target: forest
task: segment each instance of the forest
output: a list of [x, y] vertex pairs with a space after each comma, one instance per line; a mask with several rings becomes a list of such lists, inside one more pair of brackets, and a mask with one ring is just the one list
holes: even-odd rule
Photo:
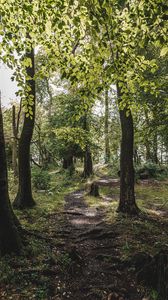
[[168, 300], [168, 5], [167, 0], [9, 0], [0, 0], [0, 79], [4, 86], [2, 65], [11, 70], [12, 74], [10, 81], [18, 85], [15, 95], [8, 106], [0, 92], [0, 299], [29, 300], [35, 299], [54, 300]]

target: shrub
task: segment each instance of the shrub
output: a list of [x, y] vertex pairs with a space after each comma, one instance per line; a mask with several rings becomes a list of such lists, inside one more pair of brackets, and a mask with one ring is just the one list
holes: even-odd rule
[[50, 182], [51, 178], [50, 174], [46, 171], [39, 169], [34, 169], [32, 173], [32, 177], [33, 185], [36, 189], [41, 190], [48, 190], [50, 187]]
[[151, 162], [147, 162], [142, 166], [136, 168], [136, 178], [145, 179], [151, 178], [166, 177], [168, 175], [168, 171], [167, 167], [163, 166], [161, 166], [157, 164]]

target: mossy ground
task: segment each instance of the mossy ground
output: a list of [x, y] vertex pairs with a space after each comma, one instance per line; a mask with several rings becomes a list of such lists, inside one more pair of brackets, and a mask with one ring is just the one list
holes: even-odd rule
[[120, 192], [119, 187], [100, 187], [100, 198], [91, 197], [87, 195], [86, 198], [88, 204], [93, 207], [103, 207], [107, 209], [106, 220], [109, 223], [119, 227], [121, 233], [122, 252], [123, 257], [125, 257], [132, 254], [136, 251], [146, 251], [154, 255], [160, 248], [161, 250], [164, 246], [168, 247], [168, 236], [167, 238], [168, 228], [168, 180], [160, 181], [155, 180], [153, 181], [142, 181], [135, 185], [136, 199], [138, 206], [143, 213], [137, 218], [124, 217], [117, 214], [116, 210], [117, 210]]

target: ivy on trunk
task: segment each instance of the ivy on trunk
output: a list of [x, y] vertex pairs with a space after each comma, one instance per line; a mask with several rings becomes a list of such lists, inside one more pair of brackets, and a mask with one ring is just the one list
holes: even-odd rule
[[35, 120], [35, 84], [34, 77], [35, 73], [34, 56], [34, 50], [33, 48], [28, 52], [27, 50], [26, 57], [31, 60], [31, 65], [28, 67], [26, 69], [28, 77], [32, 78], [26, 82], [29, 88], [29, 91], [27, 95], [29, 101], [33, 97], [31, 106], [32, 114], [28, 115], [25, 112], [24, 119], [23, 128], [21, 134], [19, 142], [18, 156], [19, 174], [19, 186], [17, 195], [13, 204], [15, 208], [21, 209], [34, 207], [35, 203], [32, 194], [31, 177], [30, 154], [30, 148], [33, 132]]

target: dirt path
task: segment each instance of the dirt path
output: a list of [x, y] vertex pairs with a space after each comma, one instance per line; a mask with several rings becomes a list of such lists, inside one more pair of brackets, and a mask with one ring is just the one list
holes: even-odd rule
[[61, 293], [57, 290], [58, 299], [54, 297], [51, 299], [96, 300], [142, 300], [142, 295], [138, 294], [133, 276], [130, 276], [130, 271], [125, 267], [120, 259], [120, 251], [118, 246], [120, 243], [119, 229], [106, 223], [105, 218], [106, 213], [105, 209], [89, 207], [88, 206], [84, 199], [84, 191], [76, 191], [66, 196], [65, 200], [64, 221], [61, 225], [61, 229], [58, 230], [56, 234], [59, 236], [61, 243], [59, 244], [63, 245], [65, 258], [68, 262], [64, 278], [62, 278]]
[[[118, 204], [119, 192], [119, 181], [106, 176], [96, 180], [97, 184], [102, 187], [100, 191], [102, 196], [94, 199], [86, 197], [86, 191], [81, 190], [68, 194], [65, 198], [65, 205], [55, 209], [47, 209], [47, 203], [45, 212], [38, 210], [23, 212], [25, 224], [29, 224], [24, 232], [25, 251], [20, 257], [10, 256], [2, 258], [0, 262], [0, 299], [5, 300], [13, 299], [18, 300], [67, 300], [151, 300], [156, 299], [156, 291], [160, 285], [160, 274], [157, 270], [161, 265], [157, 255], [161, 251], [168, 257], [168, 218], [166, 206], [168, 181], [163, 185], [156, 182], [140, 182], [137, 188], [137, 203], [143, 199], [140, 208], [145, 212], [136, 218], [118, 215], [114, 212]], [[137, 283], [136, 278], [141, 282], [150, 284], [150, 289]], [[168, 271], [168, 259], [167, 259], [163, 269]], [[167, 277], [163, 277], [162, 284], [167, 285]], [[168, 300], [167, 296], [163, 296], [162, 300]]]

